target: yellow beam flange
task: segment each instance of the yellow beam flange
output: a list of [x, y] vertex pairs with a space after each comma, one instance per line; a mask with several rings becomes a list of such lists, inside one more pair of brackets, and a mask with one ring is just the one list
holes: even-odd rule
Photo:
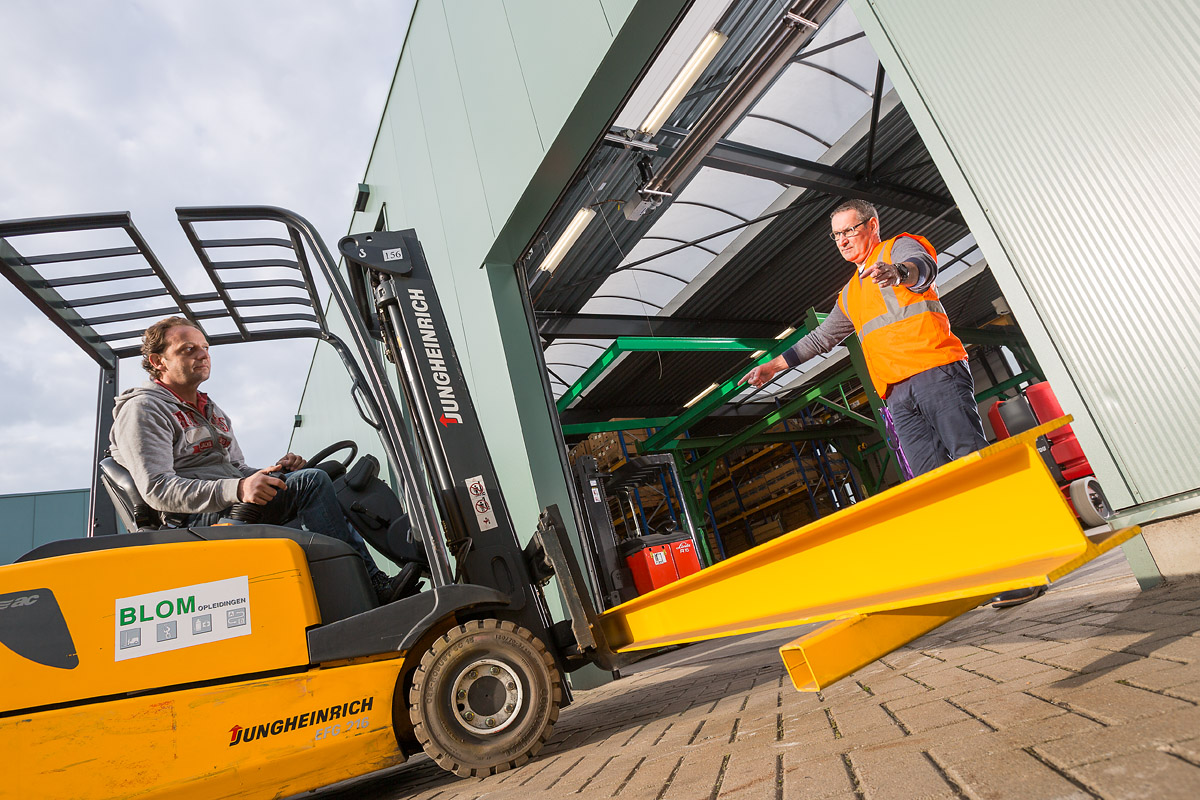
[[[780, 653], [793, 684], [800, 691], [818, 691], [936, 628], [990, 600], [995, 595], [986, 595], [856, 616], [831, 622], [781, 647]], [[1140, 528], [1134, 526], [1113, 532], [1109, 531], [1088, 538], [1085, 553], [1079, 558], [1050, 573], [1049, 580], [1055, 580], [1140, 533]]]
[[780, 653], [795, 689], [811, 692], [818, 691], [847, 676], [877, 659], [985, 602], [995, 595], [985, 595], [863, 615], [828, 623], [816, 630], [781, 647]]
[[1095, 544], [1086, 538], [1034, 445], [1037, 438], [1071, 420], [1064, 417], [979, 451], [693, 575], [604, 612], [598, 621], [613, 650], [627, 651], [906, 608], [991, 596], [1007, 590], [1043, 584], [1086, 560]]

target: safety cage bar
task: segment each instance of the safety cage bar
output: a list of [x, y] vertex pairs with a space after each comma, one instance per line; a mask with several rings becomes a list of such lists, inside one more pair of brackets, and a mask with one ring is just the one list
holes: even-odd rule
[[[423, 478], [414, 473], [413, 445], [404, 439], [403, 412], [382, 367], [374, 340], [361, 322], [349, 290], [325, 244], [310, 223], [292, 212], [268, 206], [177, 207], [176, 215], [213, 289], [188, 294], [180, 290], [133, 222], [129, 211], [0, 221], [0, 272], [101, 368], [88, 536], [117, 533], [116, 516], [106, 492], [100, 490], [98, 462], [108, 443], [120, 359], [139, 355], [143, 330], [155, 320], [178, 314], [197, 324], [212, 346], [311, 337], [332, 344], [352, 378], [352, 393], [359, 415], [377, 432], [414, 526], [429, 553], [435, 586], [451, 582], [449, 559], [434, 509], [422, 490]], [[23, 255], [10, 239], [113, 229], [122, 231], [130, 244], [124, 246]], [[198, 223], [259, 222], [283, 224], [286, 237], [213, 238], [203, 236]], [[358, 361], [344, 341], [330, 331], [313, 276], [313, 262], [323, 275], [348, 326]], [[221, 259], [222, 248], [270, 248], [269, 257]], [[91, 262], [140, 256], [141, 265], [96, 270]], [[296, 272], [295, 277], [243, 277], [248, 270], [279, 268]], [[228, 319], [232, 331], [211, 331], [205, 325]], [[38, 269], [47, 265], [63, 268], [59, 277], [47, 277]], [[279, 295], [238, 296], [246, 290], [278, 290]], [[138, 281], [136, 290], [120, 286], [125, 281]], [[61, 288], [76, 296], [64, 298]]]

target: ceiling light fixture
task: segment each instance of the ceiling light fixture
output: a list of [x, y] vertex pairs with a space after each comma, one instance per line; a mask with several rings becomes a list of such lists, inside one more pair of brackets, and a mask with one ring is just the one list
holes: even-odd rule
[[[777, 340], [781, 340], [795, 332], [795, 327], [788, 327], [774, 338]], [[756, 359], [767, 352], [764, 350], [758, 350], [751, 354], [751, 359]]]
[[691, 88], [715, 56], [728, 37], [719, 31], [713, 29], [703, 40], [648, 115], [639, 128], [641, 132], [652, 136], [658, 132], [674, 109]]
[[596, 214], [594, 208], [586, 207], [579, 210], [557, 240], [539, 266], [540, 270], [551, 272], [557, 267]]
[[697, 403], [707, 395], [718, 387], [718, 383], [713, 383], [701, 392], [691, 400], [685, 404], [684, 408], [689, 408]]

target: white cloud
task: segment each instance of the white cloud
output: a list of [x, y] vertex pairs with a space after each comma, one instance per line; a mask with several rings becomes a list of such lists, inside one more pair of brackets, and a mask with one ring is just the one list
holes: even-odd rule
[[[175, 206], [259, 204], [287, 207], [309, 219], [332, 245], [345, 232], [357, 183], [362, 177], [405, 33], [413, 0], [350, 0], [343, 2], [230, 1], [93, 3], [8, 0], [0, 5], [0, 28], [5, 34], [5, 67], [0, 72], [0, 154], [0, 220], [127, 209], [159, 258], [183, 285], [194, 282], [199, 269], [174, 215]], [[90, 479], [98, 368], [4, 280], [0, 284], [0, 494], [80, 488]], [[265, 464], [283, 454], [307, 371], [311, 341], [214, 348], [214, 378], [203, 387], [234, 417], [248, 461]], [[122, 362], [123, 387], [144, 379], [135, 359]]]

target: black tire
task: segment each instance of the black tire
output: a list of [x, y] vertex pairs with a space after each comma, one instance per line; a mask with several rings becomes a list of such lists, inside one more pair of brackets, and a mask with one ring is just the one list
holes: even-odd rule
[[489, 619], [466, 622], [438, 638], [422, 657], [409, 692], [409, 712], [416, 737], [425, 752], [443, 768], [463, 777], [483, 777], [520, 766], [537, 753], [549, 738], [562, 701], [562, 677], [544, 643], [527, 630], [511, 622]]

